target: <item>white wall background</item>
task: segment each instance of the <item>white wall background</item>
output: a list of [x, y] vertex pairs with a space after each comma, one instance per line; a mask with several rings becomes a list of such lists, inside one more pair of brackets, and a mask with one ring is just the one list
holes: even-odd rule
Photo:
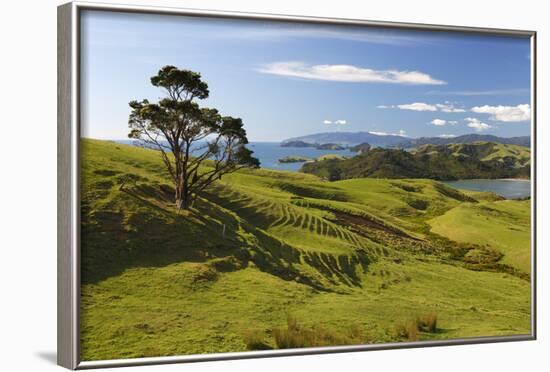
[[[3, 136], [0, 146], [0, 229], [0, 371], [37, 371], [60, 370], [54, 363], [56, 347], [56, 8], [60, 0], [3, 1], [0, 16], [0, 126]], [[234, 0], [230, 2], [221, 0], [132, 0], [132, 4], [148, 4], [194, 8], [410, 22], [471, 26], [526, 29], [538, 30], [538, 63], [539, 201], [538, 288], [539, 340], [528, 342], [324, 355], [147, 367], [133, 367], [134, 370], [177, 371], [295, 371], [309, 369], [321, 371], [370, 370], [477, 371], [508, 371], [543, 370], [548, 367], [550, 336], [548, 296], [546, 269], [550, 268], [549, 256], [545, 251], [545, 244], [549, 235], [547, 221], [549, 167], [543, 168], [550, 151], [550, 132], [546, 126], [549, 80], [549, 50], [550, 29], [544, 1], [528, 0], [458, 0], [452, 1], [430, 0], [385, 0], [373, 1], [341, 0], [328, 2], [297, 0]]]

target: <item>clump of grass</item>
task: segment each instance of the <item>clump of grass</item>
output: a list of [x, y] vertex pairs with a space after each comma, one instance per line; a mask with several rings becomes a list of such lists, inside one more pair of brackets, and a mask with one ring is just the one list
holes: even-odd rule
[[438, 329], [437, 326], [438, 316], [434, 313], [428, 313], [430, 314], [419, 315], [405, 322], [401, 321], [395, 323], [394, 326], [395, 335], [401, 339], [405, 339], [409, 341], [418, 341], [420, 338], [420, 333], [423, 332], [432, 333], [436, 333]]
[[244, 341], [248, 350], [268, 350], [273, 348], [265, 341], [265, 335], [263, 331], [257, 330], [248, 330], [243, 336]]
[[201, 265], [196, 268], [196, 272], [194, 273], [193, 282], [195, 283], [205, 281], [212, 281], [216, 280], [218, 276], [218, 272], [214, 269], [207, 265]]
[[476, 246], [476, 248], [472, 249], [465, 254], [463, 260], [468, 263], [472, 264], [483, 265], [489, 265], [494, 264], [502, 258], [503, 254], [500, 252], [488, 246]]
[[286, 328], [281, 328], [275, 329], [273, 333], [277, 347], [283, 349], [310, 347], [327, 346], [348, 345], [361, 343], [362, 334], [360, 330], [357, 326], [351, 328], [349, 334], [344, 334], [317, 326], [311, 327], [306, 327], [299, 324], [296, 318], [288, 315]]
[[428, 314], [416, 317], [416, 325], [418, 330], [421, 331], [432, 333], [436, 333], [437, 331], [437, 318], [438, 320], [437, 314], [433, 313], [429, 314]]
[[394, 330], [397, 337], [401, 339], [405, 339], [409, 341], [419, 341], [419, 334], [416, 322], [414, 321], [408, 321], [406, 322], [396, 322], [394, 325]]
[[349, 332], [349, 336], [353, 339], [360, 340], [360, 339], [364, 339], [363, 330], [357, 324], [353, 324], [355, 325], [352, 325]]

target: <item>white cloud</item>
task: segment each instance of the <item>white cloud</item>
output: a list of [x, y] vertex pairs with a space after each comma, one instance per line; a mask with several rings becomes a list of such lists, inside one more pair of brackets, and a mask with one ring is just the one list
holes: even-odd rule
[[454, 125], [458, 124], [458, 121], [451, 120], [437, 119], [438, 118], [431, 120], [430, 124], [437, 126]]
[[348, 124], [347, 120], [339, 119], [334, 121], [326, 119], [322, 121], [324, 122], [323, 123], [328, 125], [332, 124], [337, 125], [344, 125]]
[[441, 111], [447, 113], [456, 113], [465, 112], [466, 110], [462, 108], [457, 108], [452, 104], [448, 102], [444, 103], [446, 104], [436, 104], [436, 107]]
[[471, 111], [477, 113], [491, 114], [490, 119], [492, 120], [506, 122], [517, 122], [526, 121], [530, 120], [531, 116], [531, 110], [529, 104], [521, 104], [516, 106], [490, 106], [488, 105], [472, 107]]
[[431, 104], [420, 102], [410, 103], [412, 104], [390, 105], [380, 105], [376, 107], [383, 109], [392, 108], [396, 108], [405, 110], [422, 111], [439, 111], [447, 113], [457, 113], [466, 112], [466, 110], [462, 108], [455, 107], [453, 103], [449, 102], [441, 103]]
[[382, 136], [392, 135], [397, 136], [406, 137], [406, 131], [402, 129], [401, 129], [396, 133], [392, 133], [381, 131], [369, 131], [368, 133], [375, 135]]
[[302, 62], [275, 62], [264, 66], [259, 69], [259, 72], [268, 74], [314, 80], [318, 80], [342, 82], [371, 83], [382, 83], [412, 85], [439, 85], [446, 84], [446, 82], [432, 78], [429, 74], [417, 71], [381, 70], [377, 70], [349, 65], [328, 64], [320, 65], [308, 65]]
[[429, 104], [416, 102], [416, 103], [409, 104], [405, 104], [397, 105], [396, 107], [400, 109], [406, 110], [421, 111], [437, 111], [437, 107]]
[[437, 137], [444, 138], [452, 138], [456, 137], [456, 135], [450, 134], [442, 134]]
[[430, 124], [437, 126], [443, 126], [447, 124], [447, 121], [442, 119], [435, 119], [431, 121]]
[[467, 126], [477, 131], [482, 131], [490, 129], [495, 127], [488, 124], [482, 122], [478, 119], [476, 118], [468, 117], [464, 119], [467, 123], [468, 122]]

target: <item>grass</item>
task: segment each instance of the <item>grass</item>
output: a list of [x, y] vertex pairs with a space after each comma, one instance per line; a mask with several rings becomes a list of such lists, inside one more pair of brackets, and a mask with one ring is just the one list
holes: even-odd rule
[[475, 205], [469, 204], [462, 204], [429, 221], [433, 232], [447, 237], [453, 240], [470, 243], [487, 244], [500, 252], [504, 255], [501, 261], [525, 272], [529, 273], [531, 264], [530, 249], [530, 200], [501, 200], [499, 201], [484, 201]]
[[[526, 147], [517, 145], [493, 143], [491, 142], [478, 141], [470, 144], [463, 144], [461, 143], [448, 145], [449, 150], [456, 156], [466, 156], [464, 157], [474, 156], [478, 157], [481, 161], [488, 161], [495, 160], [500, 162], [511, 161], [518, 165], [523, 166], [531, 163], [530, 149]], [[435, 147], [434, 145], [425, 145], [424, 148], [429, 150]]]
[[361, 337], [361, 332], [356, 328], [351, 328], [348, 333], [341, 333], [334, 330], [326, 329], [317, 325], [312, 327], [305, 327], [298, 323], [297, 319], [291, 316], [287, 316], [287, 324], [285, 328], [278, 328], [274, 330], [274, 337], [277, 348], [284, 349], [330, 346], [360, 344], [364, 342]]
[[[338, 344], [394, 342], [405, 340], [395, 332], [396, 319], [418, 320], [410, 314], [419, 314], [424, 325], [417, 329], [419, 340], [530, 333], [530, 282], [503, 271], [468, 270], [469, 260], [480, 259], [489, 251], [470, 245], [485, 235], [491, 250], [503, 253], [502, 260], [514, 261], [512, 253], [529, 253], [526, 235], [511, 235], [499, 241], [493, 236], [495, 225], [528, 227], [529, 202], [494, 201], [454, 191], [435, 181], [363, 179], [329, 183], [307, 174], [266, 170], [248, 170], [225, 176], [196, 203], [191, 213], [174, 213], [169, 179], [156, 152], [104, 141], [82, 140], [82, 359], [87, 360], [207, 353]], [[453, 236], [445, 219], [457, 213], [461, 218], [453, 223], [456, 231], [475, 227], [478, 235]], [[458, 243], [463, 241], [464, 255], [449, 254]], [[484, 224], [469, 221], [482, 212]], [[513, 237], [519, 245], [509, 244]]]
[[416, 317], [416, 326], [419, 331], [424, 331], [428, 332], [433, 333], [437, 332], [437, 314], [433, 313], [429, 314], [428, 314]]
[[396, 322], [394, 326], [395, 336], [400, 339], [403, 339], [409, 341], [419, 341], [423, 334], [433, 334], [438, 332], [437, 323], [437, 314], [433, 313], [421, 315], [406, 321], [400, 321]]
[[410, 320], [410, 321], [404, 323], [402, 322], [397, 322], [395, 325], [395, 333], [396, 337], [409, 341], [418, 341], [420, 338], [419, 332], [415, 321]]
[[243, 338], [246, 345], [247, 350], [268, 350], [273, 348], [266, 342], [266, 337], [263, 331], [256, 330], [249, 330], [244, 333]]
[[493, 160], [504, 161], [505, 158], [513, 158], [517, 159], [517, 162], [523, 165], [530, 164], [531, 157], [529, 148], [522, 146], [515, 145], [509, 144], [494, 144], [493, 152], [485, 156], [482, 160]]

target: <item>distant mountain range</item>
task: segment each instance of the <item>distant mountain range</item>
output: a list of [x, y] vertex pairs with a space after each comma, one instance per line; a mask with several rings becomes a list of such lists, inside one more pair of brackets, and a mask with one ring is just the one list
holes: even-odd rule
[[438, 145], [444, 145], [454, 143], [472, 143], [481, 141], [530, 147], [530, 136], [525, 136], [505, 138], [492, 135], [468, 134], [450, 138], [432, 137], [408, 138], [396, 135], [381, 135], [368, 132], [324, 132], [298, 137], [290, 138], [282, 142], [283, 146], [292, 147], [287, 145], [292, 142], [296, 143], [301, 142], [313, 144], [324, 144], [328, 143], [352, 146], [363, 143], [367, 143], [375, 147], [383, 147], [412, 148], [427, 144]]
[[396, 145], [407, 139], [397, 135], [378, 135], [367, 132], [326, 132], [324, 133], [319, 133], [287, 139], [282, 142], [283, 145], [290, 142], [303, 142], [313, 144], [319, 144], [334, 143], [351, 146], [363, 143], [368, 143], [372, 146], [381, 147], [387, 147]]

